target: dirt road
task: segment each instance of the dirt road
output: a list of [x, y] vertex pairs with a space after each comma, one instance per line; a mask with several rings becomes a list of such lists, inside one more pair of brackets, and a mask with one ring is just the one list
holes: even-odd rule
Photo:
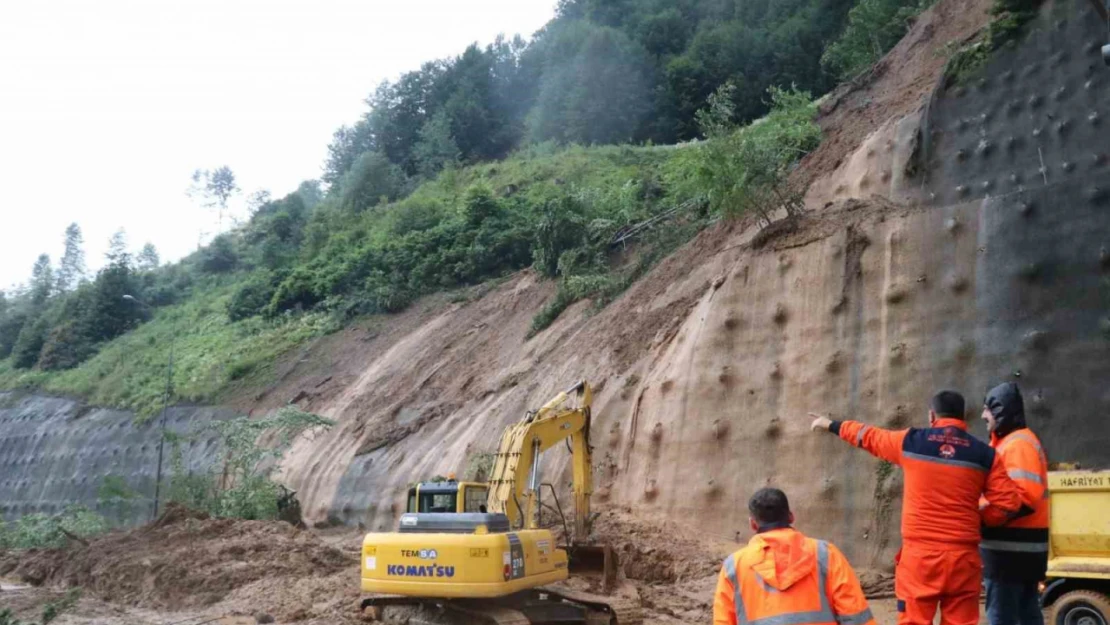
[[[0, 553], [0, 608], [11, 608], [19, 620], [38, 620], [45, 605], [64, 597], [66, 588], [81, 588], [83, 595], [76, 605], [55, 623], [113, 625], [249, 625], [256, 622], [293, 623], [300, 625], [350, 625], [363, 622], [359, 613], [358, 565], [362, 534], [357, 528], [303, 531], [284, 523], [214, 519], [172, 505], [157, 522], [126, 532], [116, 532], [61, 548]], [[627, 578], [618, 593], [640, 601], [647, 625], [680, 625], [710, 622], [716, 578], [722, 558], [736, 548], [735, 542], [703, 535], [690, 528], [664, 521], [648, 522], [619, 510], [608, 510], [595, 521], [595, 536], [614, 547]], [[861, 579], [866, 591], [880, 597], [872, 602], [879, 624], [897, 621], [889, 576], [862, 570]], [[592, 582], [576, 577], [566, 583], [572, 587]]]

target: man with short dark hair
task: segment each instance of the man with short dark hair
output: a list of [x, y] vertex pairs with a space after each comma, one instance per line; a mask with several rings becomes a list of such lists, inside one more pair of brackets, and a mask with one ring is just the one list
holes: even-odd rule
[[791, 526], [794, 520], [785, 492], [775, 488], [762, 488], [749, 499], [750, 527], [756, 534], [747, 545], [727, 558], [720, 573], [714, 600], [714, 625], [753, 625], [778, 623], [792, 625], [876, 625], [857, 578], [848, 561], [836, 547], [826, 542], [807, 538]]
[[987, 615], [991, 625], [1043, 625], [1038, 584], [1045, 578], [1047, 566], [1050, 510], [1047, 489], [1047, 459], [1039, 439], [1026, 425], [1023, 400], [1019, 387], [1013, 383], [1004, 383], [991, 389], [986, 396], [981, 417], [987, 424], [991, 439], [990, 443], [1005, 466], [1009, 476], [1021, 489], [1022, 513], [1001, 527], [984, 527], [980, 547], [984, 565]]
[[[939, 605], [942, 625], [976, 625], [978, 621], [982, 566], [979, 553], [980, 517], [989, 525], [999, 525], [1017, 514], [1021, 506], [1019, 489], [1007, 475], [1005, 466], [990, 446], [967, 433], [964, 398], [958, 392], [946, 390], [934, 394], [929, 413], [929, 427], [892, 431], [853, 421], [835, 421], [814, 413], [810, 429], [830, 431], [845, 441], [904, 469], [902, 528], [903, 545], [896, 558], [896, 593], [900, 625], [931, 625]], [[988, 503], [980, 511], [979, 500], [983, 495]]]

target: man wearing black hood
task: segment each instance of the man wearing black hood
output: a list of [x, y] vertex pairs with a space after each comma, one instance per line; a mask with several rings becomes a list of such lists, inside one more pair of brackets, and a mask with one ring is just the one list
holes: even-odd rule
[[1049, 523], [1049, 505], [1047, 488], [1047, 460], [1039, 439], [1026, 425], [1022, 395], [1016, 383], [1004, 383], [990, 390], [986, 397], [982, 416], [990, 432], [991, 445], [1006, 466], [1008, 476], [1019, 486], [1022, 493], [1022, 509], [1018, 516], [1000, 527], [983, 527], [980, 548], [983, 562], [988, 617], [991, 625], [1043, 625], [1043, 618], [1039, 603], [1038, 583], [1045, 578], [1048, 557]]

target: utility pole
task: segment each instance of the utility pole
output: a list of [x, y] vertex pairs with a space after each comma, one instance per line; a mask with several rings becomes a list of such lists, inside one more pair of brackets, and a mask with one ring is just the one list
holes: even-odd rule
[[[176, 336], [176, 324], [174, 320], [171, 324], [171, 330], [166, 382], [163, 397], [163, 404], [160, 419], [160, 437], [158, 449], [158, 459], [155, 484], [155, 489], [150, 520], [156, 520], [160, 501], [160, 488], [162, 480], [165, 436], [168, 405], [171, 395], [174, 358], [174, 344]], [[123, 295], [123, 299], [133, 302], [148, 309], [153, 310], [151, 306], [131, 295]]]

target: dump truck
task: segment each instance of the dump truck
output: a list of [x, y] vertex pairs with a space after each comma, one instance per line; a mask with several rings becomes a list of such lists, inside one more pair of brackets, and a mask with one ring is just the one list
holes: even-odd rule
[[1108, 625], [1110, 621], [1110, 471], [1049, 471], [1048, 476], [1051, 509], [1048, 571], [1042, 592], [1042, 606], [1050, 611], [1050, 625]]

